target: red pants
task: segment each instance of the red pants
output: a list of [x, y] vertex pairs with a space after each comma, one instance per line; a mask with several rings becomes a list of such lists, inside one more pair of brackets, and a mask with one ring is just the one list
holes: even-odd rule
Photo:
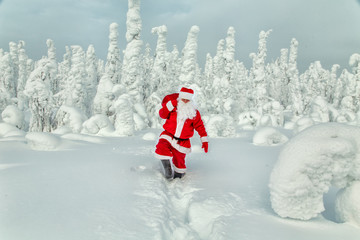
[[174, 170], [179, 173], [185, 173], [186, 169], [185, 160], [186, 154], [180, 152], [173, 147], [170, 143], [170, 142], [164, 139], [159, 139], [159, 141], [157, 145], [156, 144], [156, 148], [155, 152], [157, 156], [157, 158], [162, 159], [172, 159]]

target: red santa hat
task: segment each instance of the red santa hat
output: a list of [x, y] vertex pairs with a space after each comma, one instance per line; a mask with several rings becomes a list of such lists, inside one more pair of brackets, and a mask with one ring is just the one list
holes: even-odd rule
[[179, 93], [179, 98], [182, 99], [192, 100], [193, 94], [194, 96], [194, 91], [192, 89], [188, 88], [182, 87]]

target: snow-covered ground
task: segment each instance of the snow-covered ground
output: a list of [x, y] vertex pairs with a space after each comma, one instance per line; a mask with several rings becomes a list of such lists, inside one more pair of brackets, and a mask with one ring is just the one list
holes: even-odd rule
[[210, 138], [210, 151], [207, 155], [202, 152], [199, 139], [195, 136], [193, 140], [193, 152], [187, 158], [188, 171], [185, 178], [172, 181], [167, 181], [162, 177], [158, 160], [153, 157], [153, 152], [160, 130], [153, 129], [136, 133], [134, 137], [99, 137], [74, 134], [52, 135], [14, 133], [0, 139], [0, 240], [92, 240], [147, 239], [188, 239], [295, 240], [313, 239], [320, 240], [358, 240], [360, 235], [360, 228], [346, 223], [338, 223], [335, 219], [335, 197], [337, 190], [334, 186], [324, 196], [325, 212], [317, 217], [307, 221], [295, 220], [279, 217], [271, 207], [269, 184], [270, 175], [283, 145], [279, 139], [293, 138], [291, 131], [281, 130], [284, 136], [277, 136], [274, 145], [265, 143], [257, 136], [258, 145], [253, 144], [254, 131], [239, 131], [236, 138]]

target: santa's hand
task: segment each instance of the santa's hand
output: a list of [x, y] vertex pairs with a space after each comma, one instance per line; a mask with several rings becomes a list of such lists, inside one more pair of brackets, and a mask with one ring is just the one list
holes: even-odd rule
[[177, 100], [170, 100], [172, 101], [168, 101], [166, 105], [167, 108], [170, 112], [174, 110], [177, 106]]
[[205, 153], [209, 152], [208, 151], [208, 142], [203, 142], [202, 144], [202, 148], [203, 148]]

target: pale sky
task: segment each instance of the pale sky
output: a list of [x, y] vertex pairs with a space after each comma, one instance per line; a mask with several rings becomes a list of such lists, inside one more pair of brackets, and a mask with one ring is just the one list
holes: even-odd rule
[[[313, 61], [319, 60], [325, 69], [330, 69], [333, 64], [340, 64], [341, 68], [349, 68], [348, 63], [349, 57], [354, 53], [360, 53], [360, 0], [183, 0], [141, 0], [142, 40], [150, 45], [153, 51], [156, 47], [157, 36], [151, 34], [151, 28], [165, 24], [168, 29], [168, 48], [169, 52], [175, 44], [181, 52], [184, 45], [188, 32], [193, 25], [198, 25], [200, 29], [198, 40], [198, 63], [203, 67], [207, 53], [215, 56], [218, 40], [226, 38], [227, 29], [231, 26], [235, 28], [236, 34], [236, 59], [245, 64], [248, 69], [251, 65], [250, 53], [257, 52], [258, 42], [258, 36], [261, 30], [273, 30], [268, 39], [268, 52], [267, 63], [279, 57], [281, 48], [288, 48], [292, 38], [296, 38], [299, 43], [298, 65], [300, 72], [305, 71]], [[105, 60], [108, 46], [109, 25], [113, 22], [119, 23], [119, 46], [121, 50], [125, 50], [126, 42], [125, 38], [126, 26], [127, 0], [0, 0], [0, 48], [9, 51], [9, 41], [15, 41], [24, 40], [26, 44], [26, 51], [30, 58], [37, 60], [47, 54], [46, 39], [54, 39], [58, 61], [62, 60], [65, 50], [65, 46], [80, 45], [86, 50], [89, 44], [93, 44], [98, 57]]]

